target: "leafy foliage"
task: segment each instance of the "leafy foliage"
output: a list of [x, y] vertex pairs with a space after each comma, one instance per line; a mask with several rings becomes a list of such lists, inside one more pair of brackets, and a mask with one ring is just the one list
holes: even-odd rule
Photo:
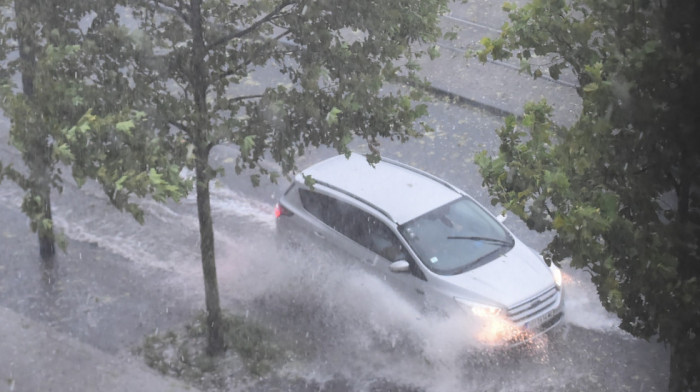
[[[133, 0], [128, 4], [139, 25], [132, 35], [133, 68], [128, 69], [134, 83], [134, 107], [145, 112], [152, 132], [171, 147], [163, 151], [187, 150], [187, 155], [179, 155], [179, 166], [194, 167], [208, 320], [210, 353], [219, 353], [224, 349], [216, 272], [213, 225], [209, 196], [209, 183], [222, 170], [209, 165], [209, 153], [214, 146], [223, 144], [239, 147], [235, 162], [235, 172], [250, 171], [253, 183], [257, 184], [264, 175], [273, 180], [296, 169], [295, 161], [308, 147], [331, 146], [341, 153], [350, 154], [348, 144], [356, 137], [365, 139], [377, 160], [381, 138], [404, 141], [421, 133], [413, 128], [415, 121], [427, 112], [424, 105], [414, 105], [410, 99], [419, 97], [416, 91], [383, 92], [384, 81], [400, 74], [416, 82], [413, 44], [434, 40], [439, 35], [438, 14], [446, 8], [446, 0], [391, 0], [380, 2], [365, 0], [349, 2], [342, 0], [256, 0], [241, 2], [226, 0], [157, 1]], [[252, 88], [258, 75], [277, 79]], [[278, 172], [260, 163], [268, 158], [280, 165]]]
[[[27, 168], [2, 167], [2, 175], [16, 181], [28, 193], [23, 206], [40, 238], [53, 241], [50, 200], [51, 186], [61, 190], [62, 168], [68, 165], [79, 186], [88, 178], [99, 180], [113, 204], [143, 222], [143, 213], [129, 197], [151, 195], [155, 200], [179, 199], [193, 183], [180, 177], [183, 167], [194, 168], [195, 174], [211, 353], [220, 352], [224, 347], [215, 267], [213, 224], [209, 199], [209, 183], [221, 170], [209, 166], [209, 154], [214, 145], [225, 144], [238, 146], [235, 171], [257, 170], [250, 178], [257, 184], [263, 175], [273, 180], [296, 169], [295, 159], [311, 146], [327, 145], [349, 155], [348, 145], [356, 136], [366, 140], [377, 161], [381, 138], [404, 141], [421, 133], [413, 125], [427, 110], [411, 101], [419, 96], [417, 90], [383, 92], [384, 81], [399, 75], [417, 83], [414, 44], [434, 40], [439, 35], [438, 14], [446, 9], [446, 0], [422, 0], [358, 1], [260, 0], [241, 2], [226, 0], [106, 0], [97, 2], [5, 0], [2, 4], [1, 54], [19, 53], [19, 57], [8, 61], [8, 70], [2, 74], [3, 111], [12, 119], [11, 142], [21, 153]], [[251, 89], [247, 87], [256, 70], [287, 80]], [[280, 164], [279, 173], [259, 163], [268, 158]], [[13, 75], [22, 76], [22, 89], [13, 84]]]
[[[162, 156], [134, 159], [145, 151], [163, 150], [163, 144], [134, 126], [144, 122], [144, 113], [130, 110], [132, 103], [128, 75], [120, 70], [130, 56], [122, 43], [128, 38], [127, 30], [120, 26], [114, 1], [89, 2], [44, 0], [38, 1], [17, 0], [0, 3], [3, 17], [0, 38], [1, 54], [11, 53], [0, 87], [1, 105], [4, 112], [11, 120], [10, 142], [21, 154], [25, 167], [5, 166], [0, 174], [14, 181], [26, 192], [21, 209], [30, 217], [31, 229], [38, 232], [43, 256], [52, 256], [54, 238], [50, 199], [51, 187], [61, 191], [63, 178], [62, 170], [67, 166], [78, 184], [82, 185], [88, 177], [97, 179], [114, 205], [133, 214], [138, 221], [143, 221], [143, 214], [138, 205], [128, 200], [130, 195], [144, 196], [151, 193], [156, 199], [177, 198], [186, 192], [188, 185], [180, 180], [178, 167], [169, 164]], [[21, 76], [21, 86], [14, 85], [14, 75]], [[59, 235], [59, 245], [65, 247], [65, 240]], [[177, 154], [177, 150], [169, 150], [166, 156]]]
[[522, 122], [510, 117], [498, 133], [502, 143], [497, 157], [479, 154], [476, 159], [493, 199], [522, 218], [532, 230], [557, 232], [545, 251], [546, 259], [557, 262], [569, 257], [573, 266], [590, 271], [604, 307], [620, 315], [622, 328], [642, 338], [656, 337], [672, 346], [670, 390], [695, 390], [699, 387], [700, 317], [700, 254], [700, 181], [699, 93], [700, 89], [700, 28], [694, 20], [700, 8], [694, 1], [642, 2], [584, 0], [536, 0], [521, 8], [506, 4], [510, 20], [499, 39], [486, 39], [480, 57], [506, 58], [514, 54], [524, 62], [523, 70], [536, 77], [547, 72], [556, 79], [564, 68], [570, 68], [578, 78], [583, 106], [577, 122], [567, 129], [550, 121], [551, 108], [544, 102], [527, 105]]
[[[141, 92], [158, 110], [148, 114], [159, 121], [155, 126], [160, 129], [175, 127], [193, 144], [197, 128], [206, 125], [208, 145], [231, 143], [240, 146], [237, 171], [253, 168], [268, 176], [269, 170], [256, 164], [267, 154], [280, 164], [283, 173], [295, 170], [294, 160], [309, 146], [328, 145], [343, 153], [349, 152], [347, 146], [354, 136], [366, 138], [374, 150], [379, 146], [378, 138], [387, 137], [403, 141], [414, 133], [412, 122], [426, 113], [423, 105], [413, 106], [407, 96], [396, 93], [380, 93], [384, 80], [407, 70], [406, 66], [416, 54], [411, 51], [411, 43], [435, 39], [438, 35], [437, 13], [445, 8], [445, 1], [393, 1], [380, 4], [369, 1], [347, 3], [343, 1], [266, 1], [241, 2], [203, 1], [196, 15], [192, 6], [183, 2], [131, 2], [143, 23], [143, 35], [134, 35], [141, 50], [135, 82], [143, 87]], [[277, 68], [273, 75], [280, 80], [251, 92], [235, 86], [249, 84], [254, 71]], [[206, 95], [205, 107], [197, 107], [195, 88], [204, 88]], [[201, 58], [201, 64], [196, 63], [196, 52]], [[201, 21], [201, 37], [196, 31]]]

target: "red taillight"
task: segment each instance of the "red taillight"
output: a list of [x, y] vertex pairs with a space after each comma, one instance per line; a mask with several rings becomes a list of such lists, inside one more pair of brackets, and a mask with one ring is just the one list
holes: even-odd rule
[[279, 203], [278, 202], [275, 206], [274, 212], [275, 218], [279, 218], [281, 216], [292, 216], [293, 214], [283, 206]]
[[274, 211], [275, 218], [279, 218], [282, 214], [282, 208], [278, 202], [275, 206]]

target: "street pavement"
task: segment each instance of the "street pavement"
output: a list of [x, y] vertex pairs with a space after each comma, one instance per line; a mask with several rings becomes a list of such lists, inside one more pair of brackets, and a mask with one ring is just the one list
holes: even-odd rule
[[[68, 328], [61, 328], [59, 323], [47, 321], [47, 317], [34, 314], [24, 315], [10, 308], [14, 301], [4, 298], [0, 305], [0, 392], [25, 391], [193, 391], [197, 389], [160, 374], [145, 365], [138, 357], [101, 345], [98, 338], [91, 342], [89, 338], [69, 336]], [[445, 46], [439, 59], [422, 61], [422, 75], [430, 81], [436, 93], [450, 96], [462, 102], [478, 106], [500, 114], [513, 113], [519, 115], [526, 100], [546, 99], [555, 104], [555, 118], [564, 123], [571, 121], [580, 104], [574, 89], [570, 86], [542, 78], [535, 80], [505, 65], [493, 62], [481, 64], [474, 60], [467, 61], [462, 54]], [[37, 257], [27, 257], [25, 252], [12, 252], [19, 247], [28, 247], [30, 251], [36, 251], [33, 234], [27, 233], [8, 234], [8, 228], [26, 227], [26, 222], [22, 222], [17, 211], [9, 211], [16, 206], [0, 206], [0, 215], [6, 248], [0, 250], [0, 275], [12, 280], [8, 260], [12, 257], [13, 263], [21, 256], [23, 263], [38, 263]], [[88, 281], [94, 278], [89, 275], [89, 268], [71, 270], [73, 281]], [[95, 258], [106, 259], [119, 257], [106, 248], [91, 247]], [[77, 259], [82, 253], [72, 252], [61, 256], [63, 264], [80, 263]], [[17, 274], [25, 278], [29, 275], [36, 274], [32, 279], [41, 279], [42, 272], [36, 268]], [[0, 297], [15, 293], [0, 281]], [[5, 118], [0, 124], [2, 139], [6, 139], [8, 123]], [[191, 316], [188, 309], [171, 323]], [[144, 328], [124, 332], [143, 336]], [[32, 241], [14, 241], [15, 236], [28, 236]], [[126, 339], [125, 344], [134, 344], [137, 337]], [[66, 313], [77, 312], [64, 306], [62, 311]], [[53, 320], [69, 315], [53, 314]], [[136, 284], [148, 285], [145, 279], [141, 283], [136, 276]], [[75, 247], [76, 241], [71, 240], [71, 247]], [[7, 222], [15, 222], [11, 227]]]
[[42, 323], [32, 320], [4, 307], [0, 307], [0, 373], [0, 391], [75, 392], [94, 391], [152, 391], [175, 392], [195, 391], [195, 389], [173, 378], [164, 377], [149, 368], [137, 357], [125, 355], [118, 356], [109, 354], [58, 331]]

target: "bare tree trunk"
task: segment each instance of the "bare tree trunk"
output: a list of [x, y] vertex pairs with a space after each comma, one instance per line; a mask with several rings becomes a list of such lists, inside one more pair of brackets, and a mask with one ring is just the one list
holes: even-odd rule
[[218, 281], [216, 269], [213, 224], [211, 213], [210, 200], [208, 166], [208, 152], [197, 152], [196, 175], [197, 202], [200, 234], [200, 247], [205, 289], [205, 299], [207, 315], [208, 341], [207, 351], [212, 355], [224, 352], [223, 328], [218, 287]]
[[207, 313], [208, 341], [208, 351], [210, 355], [218, 354], [225, 350], [223, 335], [223, 322], [221, 313], [215, 260], [213, 222], [211, 214], [209, 184], [210, 178], [208, 162], [210, 148], [208, 144], [206, 132], [209, 128], [208, 111], [206, 100], [207, 81], [204, 64], [205, 54], [204, 36], [201, 13], [201, 0], [191, 0], [191, 25], [193, 37], [192, 80], [197, 117], [197, 128], [193, 132], [196, 160], [196, 179], [198, 214], [200, 229], [202, 263], [205, 287], [205, 298]]

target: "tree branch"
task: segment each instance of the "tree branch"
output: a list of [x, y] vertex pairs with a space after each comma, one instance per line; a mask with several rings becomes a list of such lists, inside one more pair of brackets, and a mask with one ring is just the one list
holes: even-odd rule
[[[258, 47], [253, 53], [252, 55], [248, 56], [249, 57], [235, 68], [222, 73], [217, 77], [220, 79], [224, 79], [238, 72], [249, 65], [254, 59], [258, 58], [260, 47]], [[274, 41], [278, 41], [285, 36], [292, 32], [288, 30], [282, 33], [271, 39]]]
[[234, 39], [242, 37], [258, 28], [262, 25], [276, 18], [281, 11], [289, 5], [293, 4], [293, 1], [287, 0], [281, 3], [272, 11], [264, 17], [255, 22], [248, 27], [242, 30], [235, 31], [218, 39], [207, 46], [206, 50], [209, 50], [215, 47], [226, 43]]
[[162, 0], [155, 0], [155, 5], [168, 11], [173, 12], [182, 18], [185, 23], [189, 25], [189, 18], [185, 11], [189, 11], [187, 6], [182, 0], [178, 0], [178, 5], [169, 4], [165, 4]]
[[168, 120], [168, 122], [169, 124], [178, 128], [185, 132], [185, 133], [190, 134], [191, 132], [190, 128], [183, 124], [179, 122], [172, 120]]
[[244, 100], [261, 98], [264, 96], [261, 94], [257, 94], [255, 95], [239, 96], [234, 98], [230, 98], [229, 101], [233, 102], [242, 101]]
[[291, 30], [287, 29], [287, 30], [281, 33], [275, 37], [274, 36], [273, 40], [277, 41], [281, 40], [284, 36], [291, 34]]

